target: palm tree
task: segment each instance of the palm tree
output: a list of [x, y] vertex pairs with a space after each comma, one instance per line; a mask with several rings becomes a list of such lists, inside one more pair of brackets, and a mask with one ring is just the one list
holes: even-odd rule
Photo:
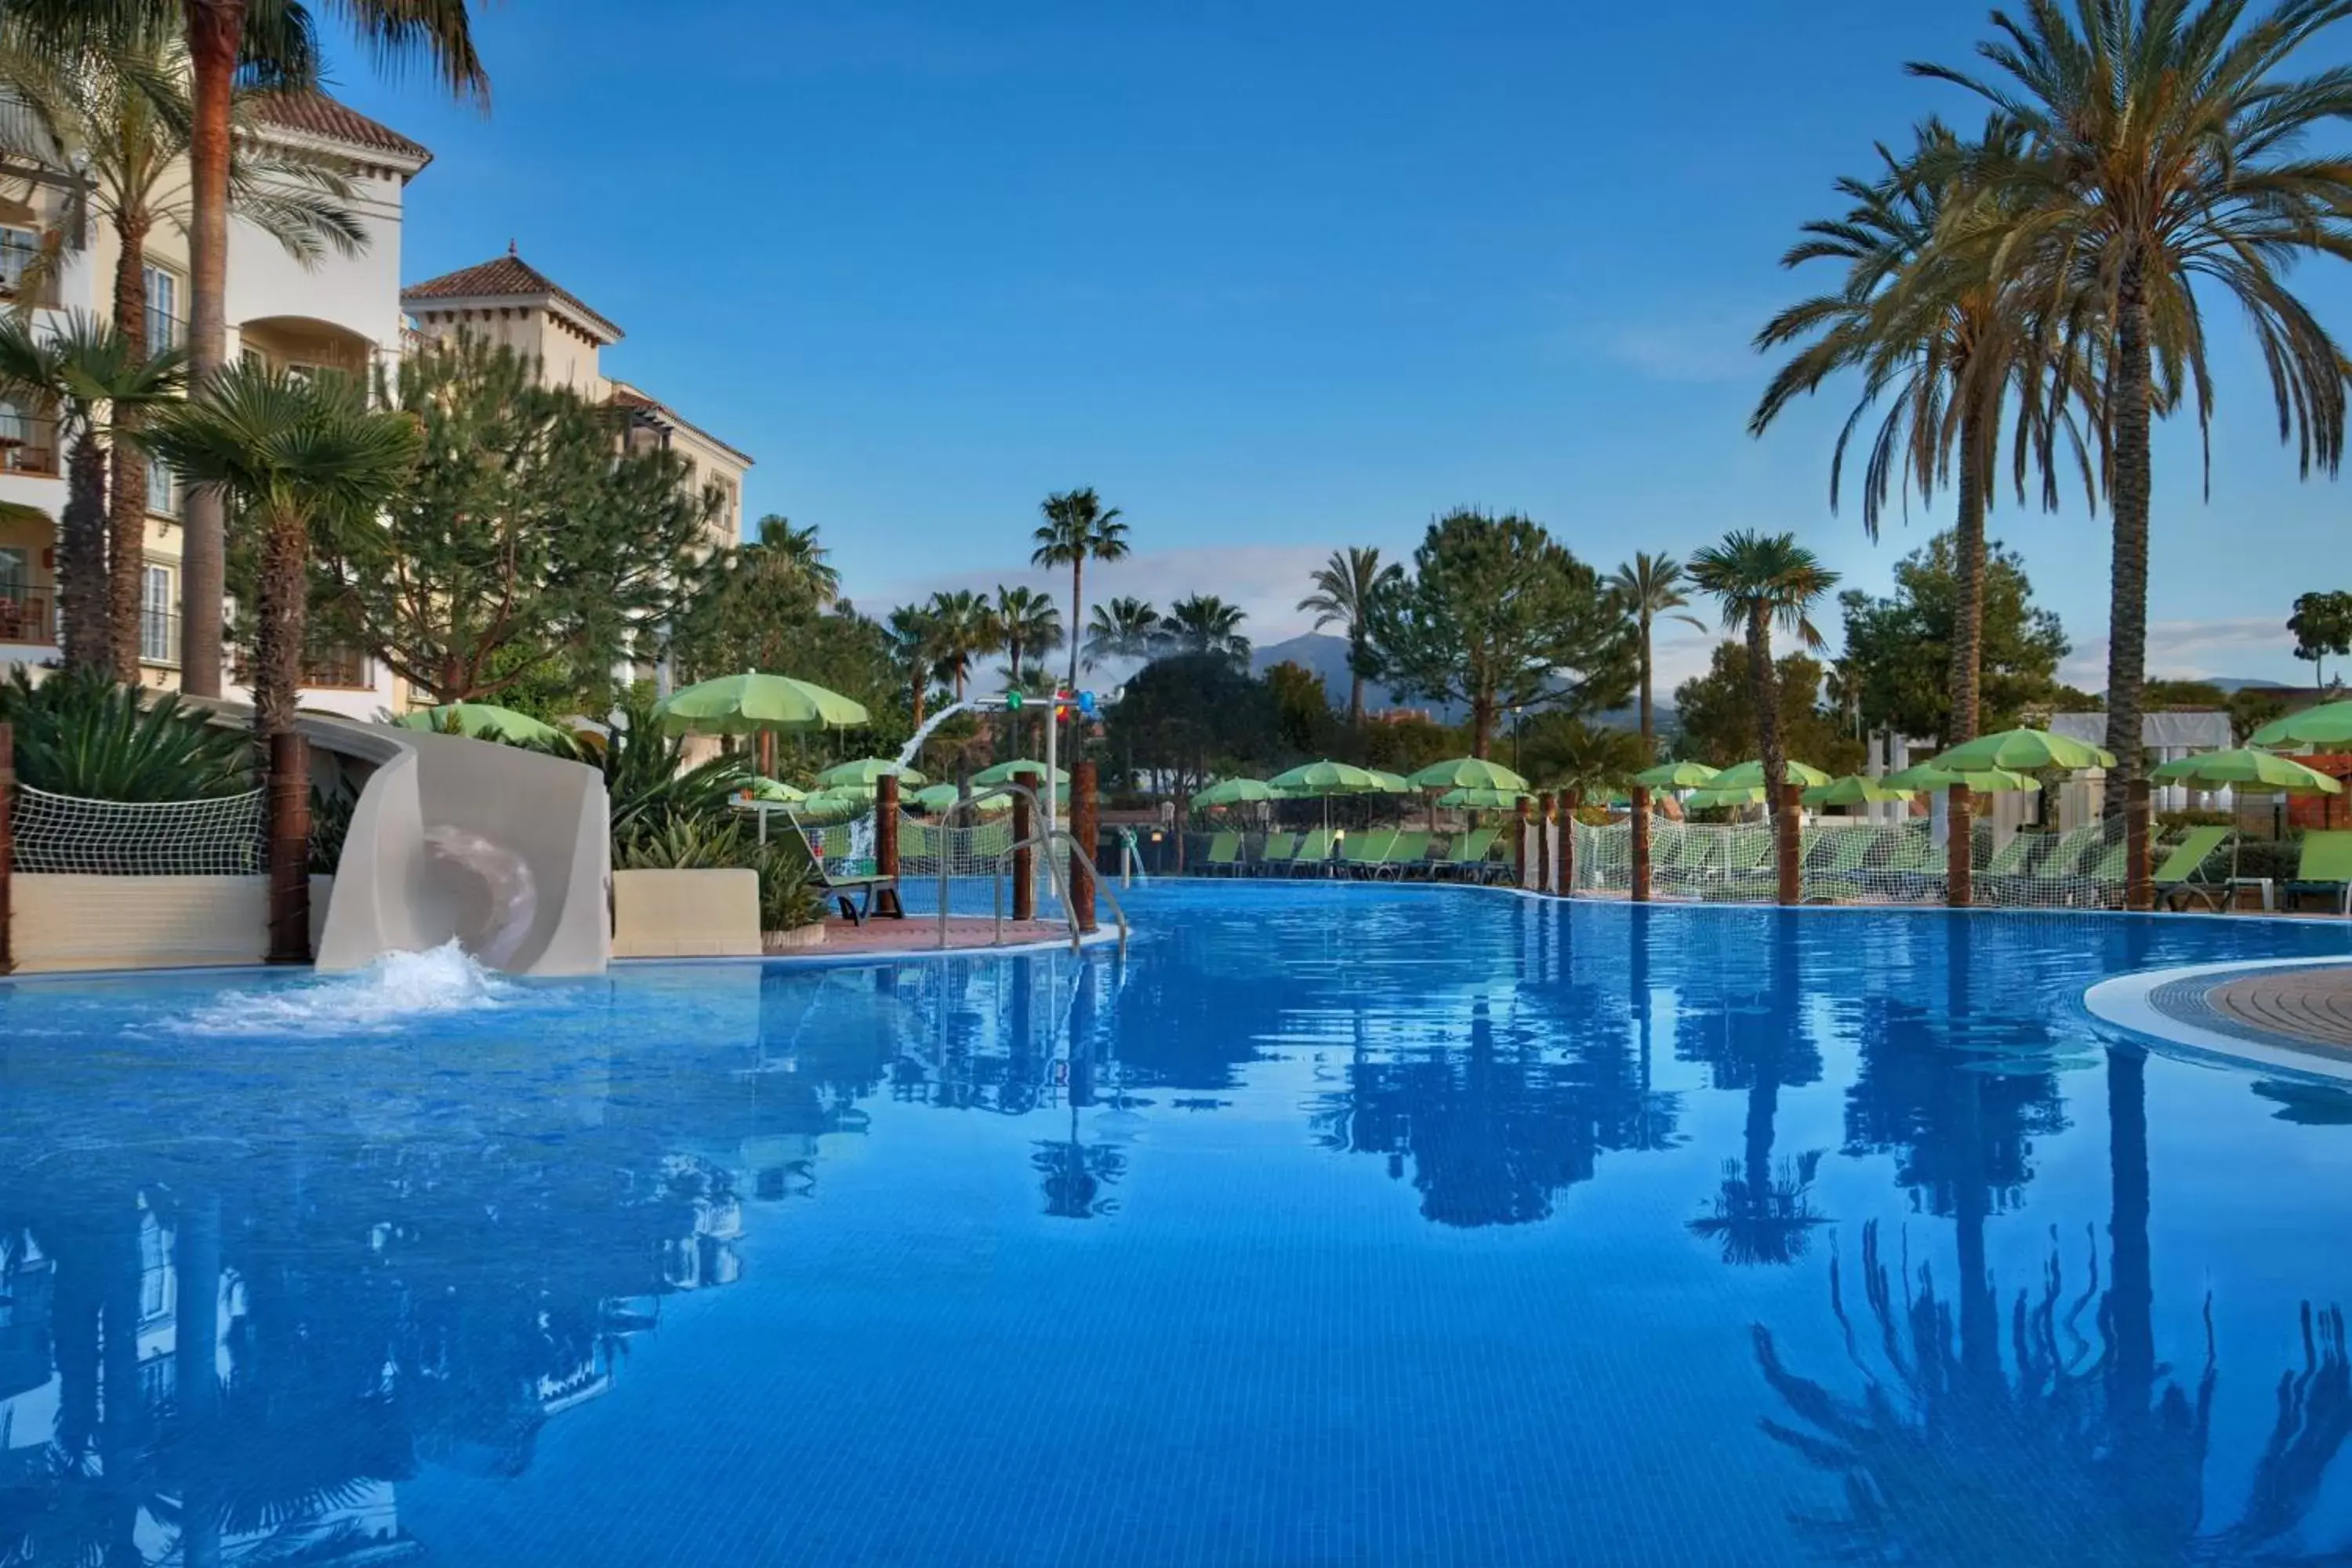
[[1839, 578], [1790, 534], [1764, 535], [1742, 529], [1693, 555], [1687, 569], [1695, 586], [1720, 603], [1725, 630], [1745, 633], [1759, 752], [1769, 784], [1767, 797], [1773, 823], [1781, 824], [1786, 760], [1779, 724], [1777, 679], [1772, 662], [1770, 632], [1776, 624], [1811, 649], [1823, 642], [1809, 616], [1810, 608], [1832, 587]]
[[924, 721], [928, 692], [937, 661], [938, 626], [929, 608], [912, 605], [899, 606], [892, 611], [884, 626], [909, 681], [911, 715], [914, 728], [919, 731]]
[[992, 603], [971, 589], [935, 593], [927, 609], [933, 629], [934, 672], [950, 682], [956, 700], [962, 701], [973, 661], [1003, 646]]
[[1167, 624], [1149, 601], [1119, 596], [1094, 608], [1084, 643], [1084, 663], [1089, 669], [1112, 659], [1148, 659], [1155, 656], [1166, 640]]
[[[1083, 569], [1087, 561], [1111, 563], [1128, 556], [1127, 530], [1118, 508], [1104, 509], [1093, 488], [1052, 494], [1041, 504], [1045, 521], [1034, 531], [1033, 564], [1048, 567], [1067, 564], [1072, 572], [1072, 597], [1068, 626], [1084, 625]], [[1079, 648], [1073, 643], [1069, 668], [1069, 682], [1076, 687], [1079, 668]]]
[[265, 742], [293, 728], [304, 647], [310, 542], [317, 528], [371, 525], [415, 464], [421, 440], [411, 416], [371, 407], [364, 385], [341, 375], [301, 378], [274, 368], [242, 363], [226, 369], [185, 402], [157, 405], [142, 438], [193, 486], [211, 489], [252, 520], [260, 542], [253, 687], [257, 732]]
[[1316, 591], [1298, 602], [1297, 609], [1316, 615], [1315, 630], [1335, 623], [1343, 626], [1349, 647], [1350, 695], [1348, 712], [1350, 728], [1359, 728], [1362, 723], [1364, 682], [1370, 665], [1370, 608], [1374, 598], [1390, 585], [1402, 580], [1402, 568], [1394, 562], [1382, 566], [1378, 547], [1352, 547], [1333, 552], [1327, 563], [1312, 574]]
[[1019, 686], [1024, 678], [1024, 653], [1040, 656], [1061, 645], [1063, 638], [1060, 614], [1047, 595], [1027, 586], [997, 587], [994, 617], [1007, 652], [1013, 685]]
[[1682, 563], [1667, 556], [1636, 552], [1631, 562], [1622, 564], [1604, 585], [1635, 626], [1638, 638], [1638, 707], [1639, 736], [1644, 768], [1655, 761], [1653, 695], [1653, 626], [1660, 616], [1680, 621], [1704, 631], [1704, 623], [1681, 610], [1690, 602], [1682, 588], [1685, 580]]
[[1192, 653], [1222, 655], [1238, 666], [1245, 664], [1251, 653], [1251, 641], [1238, 631], [1245, 613], [1215, 595], [1195, 595], [1174, 602], [1165, 623], [1169, 641], [1180, 650]]
[[[21, 184], [61, 179], [68, 197], [29, 273], [49, 274], [68, 242], [95, 216], [117, 239], [111, 314], [115, 325], [131, 344], [175, 344], [179, 324], [148, 322], [146, 258], [148, 239], [159, 227], [185, 235], [192, 226], [186, 160], [192, 111], [185, 84], [187, 59], [176, 26], [134, 26], [91, 39], [89, 46], [62, 59], [19, 23], [0, 24], [0, 84], [23, 111], [0, 122], [0, 145], [37, 168]], [[346, 256], [365, 248], [368, 234], [349, 205], [357, 195], [341, 163], [257, 137], [257, 94], [242, 90], [236, 104], [240, 129], [231, 170], [230, 198], [234, 212], [276, 239], [300, 264], [311, 266], [331, 247]], [[148, 495], [146, 453], [133, 439], [111, 443], [108, 566], [110, 658], [118, 679], [138, 679]], [[140, 415], [135, 404], [114, 413], [116, 428], [134, 432]]]
[[1591, 724], [1570, 715], [1545, 712], [1528, 727], [1521, 747], [1522, 772], [1542, 788], [1569, 790], [1580, 800], [1602, 800], [1630, 785], [1632, 778], [1652, 761], [1649, 748], [1640, 738], [1621, 730]]
[[23, 316], [0, 316], [0, 391], [16, 402], [58, 410], [58, 441], [68, 450], [67, 500], [58, 531], [58, 569], [63, 581], [60, 609], [62, 652], [69, 668], [111, 668], [113, 662], [108, 607], [106, 550], [107, 501], [104, 441], [122, 416], [176, 395], [182, 384], [182, 356], [173, 349], [151, 356], [115, 325], [77, 310], [60, 326], [37, 337]]
[[1837, 508], [1849, 442], [1866, 415], [1885, 405], [1864, 475], [1862, 521], [1874, 541], [1890, 497], [1915, 487], [1925, 500], [1949, 476], [1955, 490], [1956, 598], [1949, 679], [1953, 717], [1948, 744], [1973, 738], [1978, 729], [1986, 516], [1994, 492], [2003, 408], [2012, 386], [2018, 395], [2015, 475], [2021, 500], [2030, 469], [2039, 469], [2044, 506], [2056, 504], [2055, 441], [2064, 435], [2091, 500], [2096, 501], [2091, 464], [2069, 412], [2074, 396], [2091, 403], [2095, 389], [2068, 382], [2035, 346], [2042, 328], [2024, 289], [2000, 286], [1981, 237], [2000, 229], [2000, 205], [1967, 172], [1972, 163], [2016, 153], [2018, 131], [1996, 116], [1974, 149], [1933, 119], [1918, 128], [1914, 153], [1904, 161], [1881, 145], [1878, 179], [1842, 178], [1836, 188], [1854, 204], [1843, 217], [1804, 225], [1806, 237], [1782, 257], [1784, 268], [1826, 259], [1845, 265], [1845, 279], [1836, 290], [1801, 301], [1774, 318], [1757, 337], [1759, 350], [1804, 344], [1773, 379], [1749, 422], [1759, 436], [1801, 395], [1811, 395], [1832, 373], [1858, 370], [1864, 385], [1832, 453], [1831, 505]]
[[2154, 414], [2193, 401], [2201, 437], [2213, 408], [2205, 324], [2194, 285], [2216, 285], [2244, 310], [2269, 374], [2281, 437], [2294, 442], [2303, 472], [2337, 470], [2345, 446], [2347, 362], [2334, 341], [2283, 279], [2303, 255], [2352, 255], [2352, 163], [2301, 151], [2308, 137], [2352, 114], [2352, 77], [2336, 69], [2298, 80], [2279, 74], [2298, 48], [2352, 12], [2341, 0], [2281, 0], [2242, 26], [2249, 0], [2077, 0], [2071, 11], [2052, 0], [1992, 18], [1998, 37], [1979, 47], [1991, 76], [1916, 62], [1911, 71], [1975, 91], [2017, 128], [2017, 141], [1956, 162], [1996, 207], [1998, 278], [2051, 301], [2063, 321], [2046, 333], [2060, 363], [2096, 362], [2113, 532], [2106, 742], [2125, 784], [2140, 777], [2151, 483], [2149, 445]]
[[[314, 20], [301, 0], [11, 0], [11, 9], [32, 31], [69, 49], [139, 26], [179, 28], [188, 51], [192, 86], [188, 158], [191, 174], [191, 380], [201, 387], [226, 366], [226, 302], [235, 96], [240, 79], [265, 86], [311, 87], [317, 76]], [[394, 70], [421, 57], [452, 94], [487, 102], [488, 79], [473, 45], [466, 0], [332, 0], [332, 7], [357, 31], [379, 62]], [[184, 521], [182, 686], [194, 696], [220, 695], [226, 555], [223, 514], [217, 492], [192, 491]]]
[[768, 514], [759, 519], [753, 542], [744, 547], [744, 554], [761, 570], [772, 569], [806, 584], [821, 611], [839, 598], [840, 572], [829, 563], [829, 550], [819, 542], [818, 525], [796, 526], [781, 514]]

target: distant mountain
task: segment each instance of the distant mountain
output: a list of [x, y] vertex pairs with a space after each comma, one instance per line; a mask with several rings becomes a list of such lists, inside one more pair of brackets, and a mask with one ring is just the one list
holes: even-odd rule
[[[1350, 684], [1346, 638], [1311, 632], [1253, 650], [1252, 671], [1262, 678], [1275, 664], [1297, 664], [1321, 678], [1328, 700], [1335, 710], [1345, 710]], [[1429, 709], [1439, 722], [1462, 723], [1468, 716], [1465, 704], [1433, 704], [1398, 696], [1375, 685], [1367, 689], [1366, 700], [1369, 709], [1397, 708]], [[1630, 706], [1594, 716], [1597, 723], [1630, 731], [1637, 726], [1637, 711]], [[1679, 732], [1678, 716], [1671, 702], [1659, 701], [1655, 717], [1661, 734], [1671, 736]]]

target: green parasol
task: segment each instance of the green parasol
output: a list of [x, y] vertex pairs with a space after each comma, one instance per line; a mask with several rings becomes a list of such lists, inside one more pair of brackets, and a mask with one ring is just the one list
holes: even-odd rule
[[1436, 804], [1441, 806], [1461, 809], [1511, 809], [1528, 796], [1525, 792], [1500, 788], [1473, 787], [1459, 787], [1439, 795]]
[[[1710, 791], [1736, 791], [1763, 788], [1767, 781], [1761, 760], [1750, 760], [1724, 770], [1707, 782]], [[1801, 762], [1790, 758], [1784, 763], [1783, 776], [1785, 784], [1814, 788], [1832, 782], [1830, 774]]]
[[2294, 760], [2265, 750], [2249, 747], [2205, 753], [2162, 764], [2150, 771], [2151, 781], [2178, 784], [2202, 790], [2231, 788], [2238, 792], [2258, 794], [2310, 793], [2332, 795], [2342, 792], [2341, 782]]
[[1801, 803], [1808, 807], [1843, 806], [1887, 803], [1910, 799], [1916, 789], [1857, 774], [1849, 774], [1805, 790], [1801, 796]]
[[2115, 767], [2115, 755], [2098, 747], [2047, 731], [2029, 728], [2011, 730], [1977, 737], [1928, 760], [1930, 767], [1960, 772], [1992, 769], [2023, 772], [2054, 769], [2074, 770]]
[[1682, 803], [1688, 809], [1707, 809], [1760, 805], [1766, 802], [1766, 791], [1759, 784], [1748, 788], [1703, 788], [1690, 793]]
[[1633, 783], [1647, 788], [1677, 790], [1705, 787], [1717, 778], [1719, 770], [1695, 761], [1676, 761], [1657, 765], [1633, 775]]
[[1345, 763], [1326, 760], [1297, 766], [1266, 782], [1275, 789], [1290, 797], [1307, 797], [1340, 795], [1388, 793], [1381, 776], [1370, 770]]
[[1246, 778], [1234, 778], [1220, 781], [1192, 797], [1192, 805], [1209, 807], [1265, 802], [1284, 798], [1283, 794], [1263, 781]]
[[2339, 745], [2352, 741], [2352, 700], [2326, 703], [2273, 721], [2255, 730], [2249, 740], [2256, 747]]
[[518, 743], [546, 744], [566, 740], [562, 731], [513, 710], [489, 704], [457, 703], [434, 707], [392, 719], [391, 724], [413, 730], [457, 733], [475, 738]]
[[1370, 770], [1381, 793], [1403, 795], [1413, 793], [1416, 787], [1410, 780], [1395, 773], [1375, 769]]
[[809, 798], [807, 793], [777, 780], [761, 775], [750, 775], [740, 795], [753, 801], [786, 804], [797, 804]]
[[1956, 784], [1965, 785], [1973, 793], [1998, 793], [2038, 789], [2040, 781], [2024, 774], [1995, 767], [1955, 772], [1924, 762], [1882, 778], [1878, 783], [1886, 787], [1929, 791], [1947, 790]]
[[1466, 756], [1435, 763], [1419, 770], [1406, 781], [1409, 788], [1422, 790], [1445, 790], [1465, 788], [1502, 791], [1526, 791], [1528, 781], [1513, 770], [1486, 759]]
[[896, 776], [903, 787], [919, 786], [928, 782], [924, 774], [911, 767], [883, 758], [865, 758], [839, 763], [817, 774], [816, 781], [820, 786], [855, 785], [871, 788], [884, 776]]
[[787, 677], [757, 671], [704, 681], [677, 690], [656, 706], [664, 727], [674, 732], [735, 734], [772, 731], [858, 728], [871, 723], [868, 711], [861, 703], [824, 688]]
[[[1044, 763], [1034, 760], [1016, 759], [995, 764], [974, 774], [971, 782], [978, 786], [993, 786], [1016, 783], [1032, 783], [1044, 778], [1047, 771]], [[1069, 775], [1066, 770], [1053, 769], [1053, 782], [1057, 787], [1068, 784]], [[1031, 780], [1016, 779], [1015, 774], [1034, 775]]]
[[[958, 788], [954, 784], [940, 784], [917, 791], [911, 798], [911, 802], [928, 813], [941, 814], [953, 807], [961, 797]], [[1013, 798], [1011, 795], [993, 795], [982, 800], [976, 808], [982, 816], [1000, 814], [1013, 809]]]

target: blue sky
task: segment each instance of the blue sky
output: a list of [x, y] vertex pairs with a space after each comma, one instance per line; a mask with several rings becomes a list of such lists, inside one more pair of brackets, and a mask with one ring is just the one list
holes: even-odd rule
[[[478, 23], [496, 95], [489, 116], [439, 100], [421, 78], [388, 84], [344, 47], [336, 89], [437, 152], [410, 191], [404, 274], [413, 279], [488, 257], [508, 244], [628, 330], [606, 363], [756, 457], [746, 508], [820, 523], [856, 601], [875, 611], [940, 586], [1023, 581], [1039, 499], [1086, 483], [1126, 510], [1138, 557], [1100, 575], [1104, 593], [1219, 592], [1245, 605], [1261, 641], [1304, 628], [1291, 608], [1313, 563], [1345, 542], [1407, 552], [1432, 516], [1458, 503], [1524, 510], [1603, 569], [1635, 549], [1686, 551], [1737, 525], [1796, 530], [1855, 585], [1882, 590], [1893, 562], [1945, 519], [1919, 510], [1874, 545], [1827, 504], [1827, 458], [1844, 399], [1827, 396], [1758, 442], [1743, 427], [1767, 372], [1747, 340], [1802, 283], [1776, 266], [1798, 223], [1833, 209], [1827, 186], [1928, 111], [1979, 119], [1963, 94], [1904, 76], [1906, 58], [1964, 59], [1985, 29], [1983, 5], [1851, 0], [1594, 7], [1525, 3], [1126, 5], [1030, 0], [984, 6], [935, 0], [693, 0], [661, 17], [624, 0], [508, 0]], [[2301, 481], [2275, 438], [2266, 386], [2233, 318], [2216, 310], [2220, 400], [2210, 504], [2189, 431], [2159, 437], [2152, 669], [2306, 679], [2280, 624], [2305, 588], [2344, 586], [2340, 484]], [[2104, 520], [2007, 506], [1994, 519], [2077, 646], [2068, 676], [2101, 686], [2106, 597]], [[2352, 279], [2314, 268], [2305, 291], [2352, 335]], [[1661, 650], [1669, 678], [1705, 662], [1695, 633]]]

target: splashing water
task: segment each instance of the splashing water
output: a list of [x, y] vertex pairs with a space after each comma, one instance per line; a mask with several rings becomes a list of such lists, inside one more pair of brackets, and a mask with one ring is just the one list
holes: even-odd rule
[[958, 700], [930, 714], [903, 748], [896, 761], [901, 767], [911, 765], [925, 741], [945, 720], [971, 707], [970, 700]]
[[419, 1018], [495, 1008], [517, 999], [521, 991], [477, 962], [454, 940], [430, 951], [387, 953], [360, 971], [285, 988], [232, 993], [163, 1026], [173, 1033], [205, 1036], [300, 1036], [312, 1038], [349, 1035], [391, 1034]]

